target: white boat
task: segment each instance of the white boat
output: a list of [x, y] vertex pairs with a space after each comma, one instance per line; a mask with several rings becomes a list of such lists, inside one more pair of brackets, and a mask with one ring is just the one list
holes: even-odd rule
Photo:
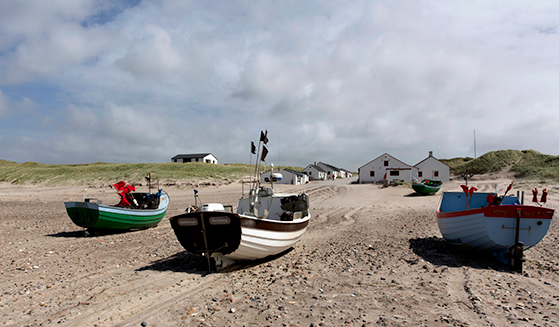
[[506, 196], [498, 197], [496, 193], [472, 192], [444, 192], [437, 213], [437, 222], [442, 235], [446, 240], [454, 244], [470, 246], [474, 248], [490, 252], [500, 260], [522, 271], [522, 260], [523, 250], [528, 249], [542, 240], [548, 230], [554, 213], [554, 209], [521, 204], [516, 196]]
[[308, 194], [302, 193], [274, 193], [272, 183], [282, 178], [281, 174], [273, 173], [270, 188], [262, 187], [256, 178], [248, 195], [240, 197], [235, 213], [232, 206], [227, 206], [217, 203], [204, 204], [201, 208], [196, 206], [188, 208], [186, 213], [172, 217], [170, 221], [178, 240], [185, 249], [191, 253], [208, 257], [209, 270], [213, 270], [213, 264], [209, 258], [213, 258], [217, 266], [226, 266], [230, 261], [259, 259], [278, 254], [290, 249], [293, 245], [301, 239], [306, 230], [310, 219]]

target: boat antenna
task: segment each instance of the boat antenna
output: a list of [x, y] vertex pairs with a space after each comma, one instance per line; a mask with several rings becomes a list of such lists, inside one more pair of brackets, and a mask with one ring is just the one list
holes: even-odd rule
[[272, 191], [273, 189], [273, 181], [274, 183], [273, 172], [274, 166], [272, 162], [271, 164], [270, 177], [270, 183]]

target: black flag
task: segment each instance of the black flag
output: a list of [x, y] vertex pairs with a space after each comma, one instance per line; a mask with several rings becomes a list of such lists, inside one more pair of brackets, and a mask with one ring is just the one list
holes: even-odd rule
[[265, 158], [268, 153], [268, 152], [267, 148], [263, 146], [261, 158], [261, 161], [265, 162]]
[[256, 148], [253, 141], [251, 141], [251, 152], [252, 154], [256, 154]]
[[267, 133], [267, 129], [265, 133], [261, 131], [260, 141], [264, 143], [265, 144], [269, 143], [268, 142]]

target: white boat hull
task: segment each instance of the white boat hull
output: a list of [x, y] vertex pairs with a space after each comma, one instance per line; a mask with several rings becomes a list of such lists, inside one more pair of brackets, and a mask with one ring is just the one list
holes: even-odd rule
[[[454, 244], [466, 244], [479, 249], [496, 253], [501, 252], [505, 252], [515, 244], [516, 218], [497, 217], [487, 216], [482, 212], [455, 217], [438, 218], [437, 221], [441, 233], [446, 240]], [[519, 240], [524, 243], [524, 248], [527, 249], [538, 243], [546, 234], [550, 225], [551, 219], [545, 219], [521, 218], [520, 223]]]
[[[250, 227], [241, 226], [241, 241], [237, 250], [227, 255], [227, 258], [235, 260], [250, 260], [263, 258], [281, 253], [289, 249], [301, 239], [306, 230], [306, 226], [311, 214], [298, 222], [298, 224], [304, 224], [305, 227], [294, 231], [290, 231], [268, 230]], [[270, 222], [276, 225], [283, 222], [271, 221]], [[292, 222], [285, 222], [282, 224], [288, 224]], [[255, 218], [246, 218], [250, 220]]]
[[[445, 196], [449, 193], [449, 197], [454, 197], [453, 201], [460, 201], [461, 194], [453, 192], [445, 192], [437, 213], [437, 221], [442, 236], [448, 241], [454, 244], [470, 246], [477, 249], [489, 252], [500, 258], [518, 241], [523, 243], [524, 249], [528, 249], [541, 241], [548, 231], [554, 211], [553, 209], [534, 206], [520, 205], [515, 198], [507, 199], [505, 204], [494, 206], [484, 202], [485, 206], [481, 206], [488, 193], [479, 193], [473, 202], [477, 207], [464, 210], [451, 210], [460, 207], [466, 208], [466, 203], [445, 203]], [[517, 222], [519, 218], [518, 231]]]
[[304, 217], [301, 212], [296, 212], [292, 220], [267, 219], [243, 214], [221, 211], [197, 211], [171, 217], [171, 225], [179, 241], [187, 251], [198, 255], [219, 257], [224, 256], [229, 259], [236, 260], [255, 260], [282, 253], [290, 248], [301, 239], [306, 231], [310, 218], [310, 213], [306, 210]]

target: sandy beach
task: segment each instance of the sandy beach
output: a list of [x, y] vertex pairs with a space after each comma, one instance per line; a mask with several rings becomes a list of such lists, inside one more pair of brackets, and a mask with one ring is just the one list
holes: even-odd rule
[[[559, 218], [555, 217], [544, 240], [525, 253], [526, 260], [522, 274], [513, 271], [484, 253], [454, 247], [443, 240], [438, 228], [435, 213], [442, 192], [432, 196], [414, 196], [410, 185], [384, 188], [377, 185], [352, 183], [356, 178], [312, 183], [300, 186], [276, 185], [280, 190], [305, 191], [309, 194], [312, 218], [305, 236], [292, 250], [273, 258], [231, 266], [217, 273], [206, 275], [206, 261], [187, 253], [178, 242], [167, 218], [181, 213], [193, 201], [193, 186], [164, 186], [171, 200], [167, 215], [157, 227], [141, 231], [90, 237], [85, 237], [83, 229], [73, 224], [65, 212], [64, 201], [83, 200], [84, 196], [99, 198], [106, 204], [118, 203], [116, 192], [108, 187], [57, 187], [0, 185], [0, 245], [2, 256], [0, 263], [0, 324], [7, 326], [504, 326], [559, 326]], [[241, 192], [241, 183], [216, 186], [204, 185], [197, 187], [201, 201], [236, 204]], [[531, 187], [546, 187], [549, 193], [547, 207], [557, 209], [559, 201], [559, 185], [533, 185], [519, 182], [511, 191], [526, 191], [526, 203], [531, 199]], [[482, 191], [504, 191], [511, 179], [476, 177], [469, 183]], [[443, 185], [443, 190], [460, 190], [461, 179]]]

